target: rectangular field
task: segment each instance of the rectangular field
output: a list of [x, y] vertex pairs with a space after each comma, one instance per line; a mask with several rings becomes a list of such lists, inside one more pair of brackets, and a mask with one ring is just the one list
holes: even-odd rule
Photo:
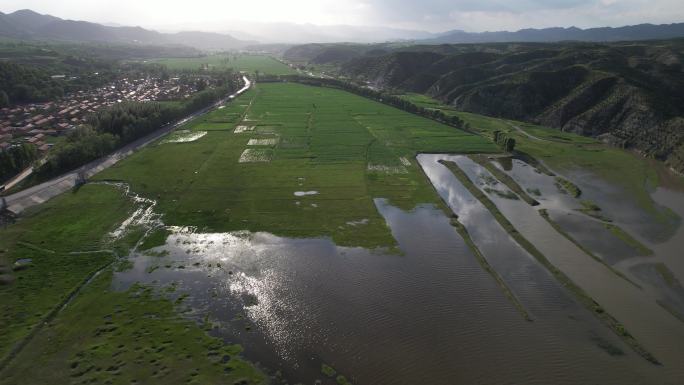
[[263, 55], [233, 54], [219, 54], [199, 57], [181, 58], [165, 58], [155, 59], [150, 62], [166, 65], [170, 70], [199, 70], [197, 69], [218, 70], [231, 68], [237, 71], [243, 71], [253, 73], [257, 71], [261, 74], [278, 75], [296, 74], [295, 70], [271, 57]]

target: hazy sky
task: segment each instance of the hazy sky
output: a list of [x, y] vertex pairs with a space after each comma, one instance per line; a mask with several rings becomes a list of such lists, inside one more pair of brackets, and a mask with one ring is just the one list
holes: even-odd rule
[[232, 20], [283, 21], [299, 23], [369, 25], [437, 31], [460, 29], [471, 31], [500, 30], [513, 30], [530, 27], [567, 26], [591, 27], [596, 26], [617, 26], [647, 22], [656, 23], [684, 22], [684, 0], [237, 0], [89, 0], [1, 0], [0, 10], [7, 12], [27, 8], [65, 18], [151, 27], [206, 24], [208, 29], [215, 29], [219, 22]]

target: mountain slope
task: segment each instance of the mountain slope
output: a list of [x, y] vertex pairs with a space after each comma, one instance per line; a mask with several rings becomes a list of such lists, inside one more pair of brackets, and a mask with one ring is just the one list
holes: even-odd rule
[[524, 29], [513, 32], [504, 31], [492, 32], [473, 33], [457, 30], [442, 33], [437, 37], [423, 40], [422, 43], [438, 44], [480, 43], [497, 42], [547, 42], [570, 41], [601, 42], [630, 41], [677, 38], [684, 37], [684, 23], [675, 23], [661, 25], [643, 24], [613, 28], [609, 27], [582, 29], [574, 27], [564, 28]]
[[462, 110], [491, 116], [528, 121], [599, 138], [616, 145], [634, 148], [646, 155], [665, 160], [676, 170], [684, 170], [684, 39], [649, 43], [581, 44], [529, 44], [489, 45], [443, 48], [438, 52], [410, 47], [379, 56], [363, 56], [350, 59], [340, 67], [342, 74], [377, 87], [424, 93]]
[[66, 20], [52, 16], [39, 14], [29, 10], [22, 10], [9, 14], [0, 14], [0, 37], [19, 39], [42, 40], [77, 42], [96, 42], [159, 45], [185, 45], [200, 49], [211, 50], [220, 50], [240, 48], [256, 42], [238, 40], [229, 35], [203, 32], [183, 32], [172, 34], [166, 34], [144, 29], [140, 27], [115, 27], [82, 21]]

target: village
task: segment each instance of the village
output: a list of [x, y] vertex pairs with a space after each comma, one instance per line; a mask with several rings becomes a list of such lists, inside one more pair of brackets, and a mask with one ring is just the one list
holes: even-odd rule
[[126, 101], [133, 101], [140, 102], [178, 100], [188, 97], [197, 90], [196, 81], [187, 79], [173, 78], [166, 80], [148, 77], [138, 79], [122, 78], [102, 87], [86, 91], [80, 91], [68, 95], [57, 101], [19, 105], [0, 109], [0, 152], [20, 143], [29, 143], [35, 146], [41, 153], [46, 153], [54, 143], [57, 137], [66, 133], [81, 124], [85, 123], [87, 115], [114, 104]]

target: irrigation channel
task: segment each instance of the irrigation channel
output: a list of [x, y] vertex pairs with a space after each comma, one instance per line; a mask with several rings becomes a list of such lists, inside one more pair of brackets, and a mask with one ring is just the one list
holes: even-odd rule
[[[421, 154], [417, 158], [425, 173], [507, 289], [486, 270], [443, 210], [426, 204], [406, 212], [379, 198], [374, 202], [399, 244], [399, 251], [338, 247], [329, 239], [292, 239], [259, 232], [203, 233], [189, 227], [167, 227], [170, 233], [164, 245], [147, 252], [132, 251], [133, 269], [115, 273], [113, 288], [121, 291], [138, 282], [157, 288], [159, 292], [179, 302], [184, 314], [231, 343], [242, 343], [245, 356], [273, 373], [278, 371], [291, 383], [336, 383], [320, 372], [324, 363], [356, 384], [450, 384], [467, 383], [490, 384], [514, 383], [535, 384], [677, 384], [684, 376], [680, 363], [684, 356], [684, 324], [658, 303], [664, 301], [676, 308], [683, 298], [676, 288], [664, 286], [649, 269], [638, 266], [674, 259], [670, 253], [682, 239], [681, 227], [667, 239], [647, 243], [656, 256], [639, 256], [625, 244], [621, 250], [635, 257], [622, 258], [600, 231], [590, 244], [593, 258], [556, 230], [537, 210], [546, 208], [552, 221], [583, 242], [589, 238], [583, 226], [601, 222], [576, 210], [577, 203], [559, 191], [552, 178], [519, 161], [503, 169], [525, 188], [539, 189], [539, 207], [533, 207], [518, 199], [503, 198], [507, 189], [484, 168], [463, 155]], [[502, 213], [557, 267], [616, 318], [662, 365], [649, 363], [575, 297], [573, 293], [510, 236], [489, 211], [440, 161], [454, 162], [480, 188], [491, 186], [503, 194], [489, 194]], [[659, 190], [654, 196], [664, 204], [679, 204], [675, 211], [682, 214], [683, 194]], [[153, 206], [146, 202], [128, 224], [141, 225]], [[591, 196], [599, 205], [610, 196], [596, 192]], [[162, 225], [159, 218], [153, 218], [154, 226]], [[569, 214], [581, 219], [562, 219]]]

